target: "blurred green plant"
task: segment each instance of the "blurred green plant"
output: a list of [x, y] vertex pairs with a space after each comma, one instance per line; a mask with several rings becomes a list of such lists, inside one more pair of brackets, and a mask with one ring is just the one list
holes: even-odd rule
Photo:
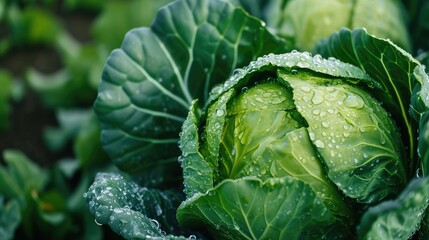
[[[44, 151], [50, 152], [56, 159], [47, 159], [48, 165], [42, 165], [30, 158], [20, 148], [12, 150], [0, 147], [3, 157], [0, 162], [0, 239], [97, 239], [116, 238], [102, 233], [108, 229], [97, 226], [82, 196], [92, 182], [96, 173], [103, 170], [116, 172], [118, 170], [110, 163], [100, 144], [100, 126], [92, 109], [92, 104], [96, 96], [104, 62], [111, 50], [120, 46], [123, 36], [129, 29], [149, 25], [158, 8], [170, 2], [170, 0], [131, 0], [127, 1], [111, 0], [67, 0], [63, 1], [47, 0], [7, 0], [0, 2], [0, 63], [16, 52], [37, 49], [46, 49], [53, 52], [59, 59], [49, 59], [56, 67], [51, 67], [52, 71], [46, 71], [33, 65], [25, 65], [21, 72], [10, 72], [7, 68], [0, 71], [0, 134], [10, 130], [15, 123], [11, 120], [13, 113], [28, 97], [30, 92], [36, 95], [36, 103], [54, 113], [55, 119], [43, 126]], [[82, 16], [88, 24], [79, 34], [70, 29], [70, 25], [80, 24], [69, 16]], [[83, 41], [78, 35], [83, 32], [89, 38]]]
[[0, 87], [1, 85], [0, 92], [0, 130], [7, 128], [10, 123], [9, 122], [9, 115], [10, 111], [9, 98], [11, 97], [12, 93], [12, 77], [8, 72], [4, 70], [0, 70]]

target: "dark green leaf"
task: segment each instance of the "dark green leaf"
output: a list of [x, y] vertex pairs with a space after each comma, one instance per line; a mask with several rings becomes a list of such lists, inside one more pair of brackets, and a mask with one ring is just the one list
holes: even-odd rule
[[419, 154], [421, 158], [421, 170], [424, 177], [429, 176], [429, 111], [426, 111], [424, 115], [422, 116], [420, 121], [419, 136]]
[[424, 214], [424, 218], [423, 218], [420, 226], [419, 231], [417, 234], [417, 238], [415, 238], [420, 240], [429, 239], [429, 208], [426, 208], [426, 210]]
[[415, 134], [417, 127], [409, 113], [411, 94], [416, 83], [416, 79], [413, 73], [414, 69], [419, 66], [419, 62], [406, 52], [394, 44], [389, 40], [381, 39], [368, 34], [365, 29], [357, 29], [353, 31], [346, 29], [342, 29], [318, 45], [317, 51], [326, 57], [332, 56], [342, 61], [347, 62], [360, 67], [382, 86], [382, 89], [369, 89], [374, 97], [383, 103], [383, 107], [392, 115], [402, 132], [404, 143], [409, 148], [410, 168], [410, 175], [414, 174], [417, 164], [417, 146]]
[[419, 124], [418, 152], [420, 159], [420, 166], [418, 166], [422, 168], [417, 170], [417, 173], [422, 172], [423, 176], [428, 176], [429, 172], [429, 153], [428, 149], [429, 143], [429, 124], [428, 126], [429, 118], [429, 77], [425, 71], [425, 66], [417, 66], [414, 70], [414, 76], [417, 81], [412, 94], [411, 99], [411, 103], [410, 114]]
[[382, 203], [374, 207], [372, 207], [364, 214], [358, 227], [358, 233], [359, 239], [409, 239], [418, 229], [421, 223], [420, 223], [428, 206], [429, 200], [429, 177], [424, 177], [426, 178], [414, 179], [396, 200], [382, 202]]
[[283, 178], [271, 178], [264, 182], [255, 178], [248, 178], [224, 181], [206, 193], [198, 194], [184, 202], [178, 209], [177, 216], [180, 223], [188, 227], [208, 230], [214, 239], [332, 239], [336, 237], [343, 238], [348, 235], [345, 228], [332, 229], [336, 226], [336, 219], [315, 194], [310, 186], [293, 178], [287, 177]]
[[183, 234], [184, 232], [178, 226], [175, 216], [175, 211], [177, 207], [183, 199], [183, 195], [177, 191], [165, 191], [153, 190], [139, 187], [136, 183], [128, 181], [122, 176], [117, 174], [99, 173], [96, 178], [95, 181], [84, 196], [95, 219], [98, 224], [108, 224], [112, 229], [116, 233], [127, 239], [144, 239], [152, 237], [160, 239], [173, 236], [167, 234]]

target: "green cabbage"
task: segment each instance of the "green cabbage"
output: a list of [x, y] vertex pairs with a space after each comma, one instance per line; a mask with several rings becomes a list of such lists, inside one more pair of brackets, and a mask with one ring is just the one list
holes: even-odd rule
[[[404, 20], [397, 1], [353, 1], [353, 15], [334, 7], [352, 4], [347, 1], [322, 1], [308, 5], [309, 1], [178, 0], [160, 9], [151, 27], [134, 29], [127, 34], [121, 47], [113, 51], [106, 62], [94, 107], [102, 129], [102, 144], [106, 153], [124, 174], [99, 174], [85, 196], [87, 203], [98, 224], [107, 224], [115, 232], [128, 239], [427, 239], [429, 235], [428, 201], [429, 197], [428, 173], [429, 169], [429, 79], [424, 66], [396, 44], [408, 48], [407, 34], [403, 34]], [[305, 29], [307, 23], [320, 24], [326, 15], [317, 15], [319, 10], [327, 10], [332, 23], [340, 23], [342, 18], [349, 21], [329, 29], [310, 28], [326, 35], [321, 36]], [[293, 51], [311, 43], [313, 34], [317, 37], [329, 37], [311, 46], [313, 53]], [[289, 21], [296, 13], [301, 21], [297, 32]], [[296, 3], [284, 20], [279, 13]], [[373, 25], [375, 17], [379, 28], [374, 29], [364, 25], [367, 19]], [[284, 29], [304, 34], [286, 36]], [[343, 16], [335, 17], [332, 12]], [[362, 10], [364, 15], [356, 16]]]

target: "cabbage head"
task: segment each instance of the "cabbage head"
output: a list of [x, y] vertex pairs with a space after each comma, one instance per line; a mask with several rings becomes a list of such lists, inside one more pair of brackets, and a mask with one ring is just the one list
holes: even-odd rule
[[407, 30], [406, 14], [400, 0], [358, 0], [360, 1], [351, 0], [272, 0], [265, 9], [265, 17], [268, 26], [275, 30], [278, 34], [295, 39], [295, 44], [299, 49], [307, 51], [313, 51], [318, 41], [329, 36], [344, 26], [351, 29], [358, 28], [366, 28], [369, 33], [382, 38], [390, 39], [395, 43], [407, 50], [411, 49], [409, 36]]
[[346, 238], [350, 228], [357, 223], [351, 222], [368, 206], [396, 197], [399, 189], [403, 189], [408, 180], [405, 168], [406, 154], [398, 128], [388, 113], [369, 91], [381, 87], [359, 68], [335, 59], [323, 59], [320, 55], [312, 56], [307, 53], [294, 52], [277, 55], [271, 54], [254, 61], [247, 67], [239, 70], [222, 86], [214, 89], [206, 107], [202, 112], [197, 110], [197, 102], [192, 106], [182, 129], [180, 146], [183, 153], [181, 159], [184, 174], [185, 192], [189, 198], [178, 208], [177, 216], [180, 223], [185, 226], [209, 229], [215, 238], [242, 239], [293, 239]]

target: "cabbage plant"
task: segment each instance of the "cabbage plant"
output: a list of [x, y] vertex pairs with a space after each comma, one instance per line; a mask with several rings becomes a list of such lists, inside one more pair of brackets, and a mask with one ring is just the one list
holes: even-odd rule
[[408, 179], [406, 170], [407, 158], [398, 128], [388, 113], [370, 92], [381, 90], [383, 84], [372, 79], [361, 69], [334, 59], [324, 59], [319, 55], [312, 57], [307, 53], [294, 52], [262, 57], [237, 73], [221, 87], [214, 90], [203, 114], [199, 113], [196, 107], [192, 107], [181, 133], [182, 163], [184, 174], [185, 191], [189, 199], [178, 208], [178, 221], [186, 226], [193, 227], [198, 222], [205, 228], [212, 230], [214, 237], [240, 239], [283, 239], [348, 238], [349, 227], [354, 225], [353, 218], [365, 207], [396, 196], [398, 189], [403, 189]]
[[121, 47], [112, 52], [104, 67], [95, 109], [102, 126], [102, 143], [106, 152], [124, 174], [100, 173], [84, 197], [98, 225], [107, 224], [117, 233], [127, 239], [390, 239], [429, 238], [428, 204], [429, 200], [428, 154], [429, 128], [429, 78], [423, 65], [390, 40], [370, 34], [364, 29], [341, 29], [318, 44], [314, 53], [298, 52], [295, 45], [269, 31], [264, 22], [243, 10], [236, 1], [218, 0], [179, 0], [160, 9], [151, 27], [134, 29], [127, 34]]
[[327, 37], [342, 27], [355, 28], [362, 27], [366, 28], [369, 33], [384, 38], [388, 38], [405, 49], [410, 50], [411, 48], [409, 33], [407, 31], [408, 20], [401, 0], [362, 0], [358, 1], [348, 0], [270, 0], [262, 12], [268, 24], [276, 33], [294, 39], [297, 47], [302, 50], [311, 51], [315, 48], [318, 41], [323, 38]]

